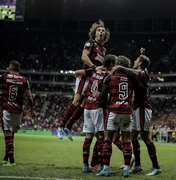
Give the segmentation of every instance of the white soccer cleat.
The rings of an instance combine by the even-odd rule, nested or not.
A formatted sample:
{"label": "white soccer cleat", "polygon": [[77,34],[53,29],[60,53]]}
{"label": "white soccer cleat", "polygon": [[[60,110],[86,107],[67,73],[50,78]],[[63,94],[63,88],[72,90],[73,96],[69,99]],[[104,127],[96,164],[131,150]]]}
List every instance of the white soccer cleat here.
{"label": "white soccer cleat", "polygon": [[62,127],[58,127],[58,131],[57,135],[59,139],[63,139],[64,133],[64,131]]}
{"label": "white soccer cleat", "polygon": [[69,140],[70,139],[72,141],[73,141],[72,134],[70,133],[72,133],[70,129],[66,128],[64,128],[64,132],[65,132]]}
{"label": "white soccer cleat", "polygon": [[152,167],[148,174],[145,175],[150,176],[151,176],[161,173],[163,171],[159,168],[160,169],[157,169],[153,167]]}
{"label": "white soccer cleat", "polygon": [[139,166],[132,166],[129,172],[131,174],[135,174],[143,170],[141,165]]}

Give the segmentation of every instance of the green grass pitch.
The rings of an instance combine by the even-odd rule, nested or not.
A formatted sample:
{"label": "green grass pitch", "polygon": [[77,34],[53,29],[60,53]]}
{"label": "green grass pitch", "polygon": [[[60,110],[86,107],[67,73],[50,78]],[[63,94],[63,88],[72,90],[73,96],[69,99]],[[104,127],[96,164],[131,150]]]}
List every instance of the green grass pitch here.
{"label": "green grass pitch", "polygon": [[[95,173],[91,174],[90,173],[86,174],[82,173],[82,144],[85,137],[73,137],[74,141],[72,142],[65,137],[62,141],[55,136],[45,135],[38,135],[16,134],[15,137],[15,158],[17,166],[15,167],[0,167],[0,175],[0,179],[9,179],[7,178],[1,178],[3,176],[22,176],[34,178],[37,177],[46,178],[53,179],[51,178],[70,179],[95,179],[99,180],[102,179],[106,179],[113,180],[118,179],[120,180],[125,178],[120,177],[121,171],[117,168],[123,164],[123,159],[122,154],[113,144],[113,153],[111,161],[111,169],[117,173],[115,175],[108,177],[96,177]],[[176,178],[175,168],[176,152],[176,144],[168,143],[155,143],[157,150],[159,162],[162,169],[162,173],[153,177],[145,177],[151,167],[151,163],[144,143],[141,141],[141,159],[144,170],[139,174],[134,175],[130,175],[129,179],[134,180],[138,179],[143,180],[155,180],[164,179],[171,180]],[[2,133],[0,133],[0,159],[2,159],[4,155],[4,138]],[[93,145],[95,141],[91,144]]]}
{"label": "green grass pitch", "polygon": [[9,19],[14,20],[15,20],[15,12],[16,10],[15,6],[8,6],[10,7],[6,6],[0,6],[0,20],[3,20],[5,17],[6,15]]}

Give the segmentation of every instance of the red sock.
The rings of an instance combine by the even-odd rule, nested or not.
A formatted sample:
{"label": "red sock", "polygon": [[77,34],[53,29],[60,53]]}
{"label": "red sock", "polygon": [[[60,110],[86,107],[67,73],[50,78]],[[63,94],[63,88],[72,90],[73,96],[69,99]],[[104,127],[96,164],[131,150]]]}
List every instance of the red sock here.
{"label": "red sock", "polygon": [[109,140],[105,140],[104,143],[102,153],[103,161],[103,165],[105,165],[109,166],[110,165],[110,161],[112,153],[112,142]]}
{"label": "red sock", "polygon": [[97,165],[98,163],[98,152],[97,147],[98,145],[98,141],[96,141],[95,145],[94,145],[92,158],[91,163],[91,167],[93,167]]}
{"label": "red sock", "polygon": [[99,164],[102,164],[103,165],[102,153],[104,142],[104,138],[99,138],[98,141],[97,149],[98,153],[98,160]]}
{"label": "red sock", "polygon": [[123,149],[123,144],[121,140],[120,139],[116,139],[116,140],[112,142],[118,147],[118,149],[122,151]]}
{"label": "red sock", "polygon": [[70,131],[73,125],[82,115],[84,111],[84,108],[80,107],[78,107],[74,112],[72,116],[66,124],[66,128],[70,129]]}
{"label": "red sock", "polygon": [[14,163],[14,149],[12,136],[7,136],[5,137],[6,147],[6,153],[8,157],[8,158],[10,161],[10,163]]}
{"label": "red sock", "polygon": [[83,149],[82,147],[83,151],[83,163],[87,165],[89,165],[88,160],[89,158],[90,148],[92,140],[93,139],[89,139],[85,138],[83,145]]}
{"label": "red sock", "polygon": [[65,126],[67,122],[73,114],[77,107],[73,104],[71,104],[67,107],[67,111],[66,109],[63,120],[60,122],[60,124],[62,127],[66,127]]}
{"label": "red sock", "polygon": [[130,165],[131,160],[132,152],[131,142],[129,140],[128,142],[124,142],[123,145],[123,149],[124,161],[124,165]]}

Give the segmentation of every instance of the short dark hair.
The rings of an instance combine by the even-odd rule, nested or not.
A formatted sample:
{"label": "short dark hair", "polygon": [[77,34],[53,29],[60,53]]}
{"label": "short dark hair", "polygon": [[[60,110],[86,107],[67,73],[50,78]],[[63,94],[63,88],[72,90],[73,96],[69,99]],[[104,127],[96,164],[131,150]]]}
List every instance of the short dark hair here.
{"label": "short dark hair", "polygon": [[117,58],[116,65],[119,65],[129,68],[131,64],[130,59],[126,57],[121,55],[122,56],[118,56]]}
{"label": "short dark hair", "polygon": [[12,65],[13,70],[18,72],[19,70],[20,72],[20,63],[18,61],[14,60],[12,60],[11,62],[10,60],[10,65]]}
{"label": "short dark hair", "polygon": [[109,55],[106,55],[104,59],[104,64],[103,62],[104,66],[104,67],[108,67],[112,64],[115,65],[117,57],[117,56],[111,54],[107,54]]}
{"label": "short dark hair", "polygon": [[149,67],[150,65],[150,59],[146,56],[144,55],[140,55],[139,57],[139,61],[143,63],[141,63],[141,68],[144,69]]}

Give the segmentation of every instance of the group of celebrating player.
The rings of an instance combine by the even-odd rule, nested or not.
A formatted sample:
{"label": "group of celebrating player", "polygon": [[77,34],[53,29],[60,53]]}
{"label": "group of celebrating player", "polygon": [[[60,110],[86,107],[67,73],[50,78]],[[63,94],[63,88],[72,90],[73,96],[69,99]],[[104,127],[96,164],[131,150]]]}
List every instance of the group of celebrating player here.
{"label": "group of celebrating player", "polygon": [[[98,163],[97,176],[110,176],[110,161],[112,153],[112,141],[123,152],[124,160],[124,165],[122,171],[122,177],[128,177],[130,173],[136,173],[143,170],[142,169],[140,158],[140,145],[138,139],[139,132],[147,148],[149,156],[152,162],[152,167],[147,176],[155,175],[162,172],[158,163],[155,146],[150,137],[150,123],[152,115],[152,108],[149,99],[149,88],[150,78],[147,69],[150,64],[150,60],[145,54],[145,49],[141,48],[140,50],[141,54],[134,63],[133,68],[130,68],[131,64],[129,59],[124,56],[118,56],[110,54],[105,55],[106,51],[104,44],[109,40],[110,34],[109,30],[104,25],[103,21],[99,20],[99,22],[93,24],[90,30],[89,35],[90,39],[85,43],[82,55],[82,59],[84,63],[84,68],[75,72],[76,77],[76,82],[75,95],[72,103],[68,106],[63,118],[58,129],[58,134],[60,138],[65,131],[71,141],[73,140],[70,134],[74,122],[80,118],[84,113],[84,120],[83,131],[86,135],[83,145],[83,173],[93,172],[88,163],[90,148],[94,136],[96,133],[97,140],[94,147],[93,161]],[[132,157],[132,150],[135,158],[135,164],[130,168],[130,164]],[[119,133],[121,133],[121,141],[119,138]]]}
{"label": "group of celebrating player", "polygon": [[[84,68],[75,72],[76,77],[76,82],[75,95],[73,101],[68,107],[63,119],[60,123],[58,134],[61,136],[64,130],[68,135],[69,139],[72,140],[70,135],[71,129],[75,121],[79,119],[84,112],[84,122],[83,131],[86,135],[83,145],[83,173],[94,172],[89,166],[89,157],[90,147],[94,136],[96,135],[97,139],[94,147],[94,151],[91,166],[98,164],[97,172],[96,176],[110,176],[110,161],[112,153],[112,142],[123,152],[124,160],[124,165],[122,171],[122,177],[128,177],[130,173],[136,173],[142,170],[140,158],[140,145],[138,139],[139,132],[147,148],[149,156],[152,162],[152,167],[147,175],[150,176],[162,172],[158,163],[155,146],[150,137],[150,123],[152,115],[152,108],[149,99],[149,86],[150,78],[147,69],[150,64],[150,60],[145,54],[145,49],[141,48],[141,54],[134,63],[133,68],[130,68],[131,64],[129,59],[124,56],[118,56],[110,54],[106,55],[106,50],[103,45],[109,40],[110,34],[109,30],[105,27],[103,21],[100,20],[98,23],[94,23],[91,28],[89,34],[90,40],[86,42],[82,54],[82,59],[84,63]],[[0,80],[2,87],[2,122],[5,141],[5,155],[3,159],[3,166],[9,167],[16,166],[14,158],[14,133],[18,131],[22,116],[24,95],[26,94],[28,98],[29,109],[27,114],[31,115],[34,109],[33,100],[28,80],[23,76],[19,75],[20,65],[18,61],[11,61],[9,67],[9,73],[4,73],[0,76]],[[130,168],[130,164],[132,157],[132,150],[135,158],[135,164]],[[121,132],[121,140],[119,135]]]}

